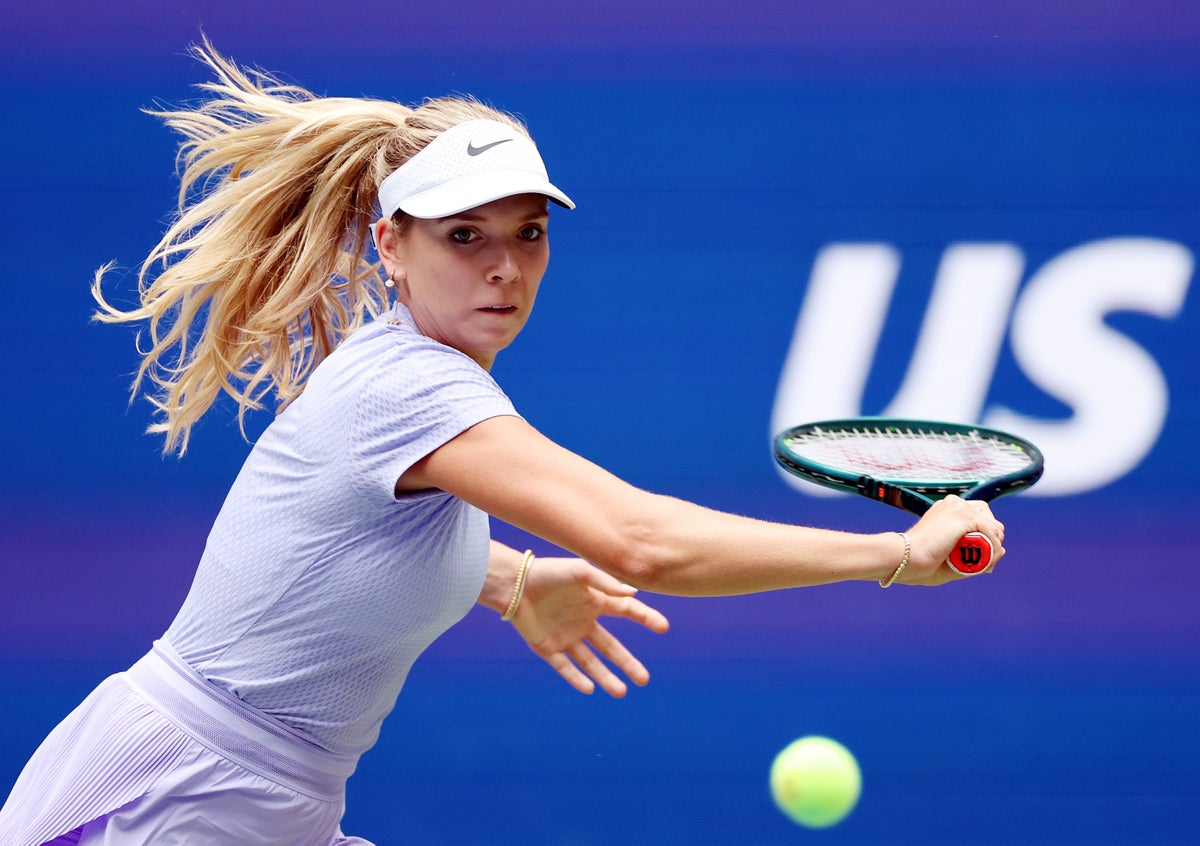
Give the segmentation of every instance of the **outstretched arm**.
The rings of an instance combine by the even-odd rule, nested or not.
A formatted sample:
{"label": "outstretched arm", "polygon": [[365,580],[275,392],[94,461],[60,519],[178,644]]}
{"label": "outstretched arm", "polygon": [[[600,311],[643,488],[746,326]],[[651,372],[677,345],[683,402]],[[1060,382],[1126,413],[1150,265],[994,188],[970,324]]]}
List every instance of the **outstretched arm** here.
{"label": "outstretched arm", "polygon": [[[601,616],[623,617],[656,632],[666,632],[669,623],[662,614],[633,597],[637,590],[578,558],[535,558],[526,575],[523,594],[512,622],[531,649],[546,661],[574,688],[590,695],[597,685],[614,697],[624,697],[628,687],[605,660],[639,686],[647,684],[650,675],[640,661],[598,621]],[[503,614],[511,602],[523,554],[493,540],[488,575],[478,602]]]}
{"label": "outstretched arm", "polygon": [[[657,592],[681,595],[733,595],[856,579],[885,580],[895,571],[904,554],[903,540],[895,533],[857,534],[767,522],[720,512],[676,499],[642,491],[549,440],[517,417],[495,417],[470,428],[413,465],[401,480],[404,486],[440,488],[521,529],[581,556],[625,583]],[[995,545],[997,562],[1003,554],[1004,529],[985,504],[951,497],[938,502],[910,531],[911,555],[900,583],[934,585],[960,578],[944,563],[955,542],[968,531],[983,531]]]}

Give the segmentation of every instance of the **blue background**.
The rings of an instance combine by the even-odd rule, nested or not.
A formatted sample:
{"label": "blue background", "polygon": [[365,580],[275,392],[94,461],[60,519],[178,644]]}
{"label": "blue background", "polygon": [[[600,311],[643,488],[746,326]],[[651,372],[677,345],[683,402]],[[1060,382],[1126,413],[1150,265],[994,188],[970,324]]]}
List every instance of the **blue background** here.
{"label": "blue background", "polygon": [[[1012,242],[1025,253],[1027,276],[1055,256],[1100,238],[1149,237],[1200,248],[1200,18],[1187,2],[693,2],[373,4],[179,2],[17,0],[0,19],[0,246],[6,262],[0,325],[0,451],[0,793],[47,731],[102,677],[133,662],[168,624],[185,593],[209,523],[247,450],[227,407],[200,426],[186,460],[160,457],[144,401],[126,401],[136,359],[132,331],[90,324],[89,275],[109,259],[132,269],[158,237],[174,201],[174,139],[140,108],[190,99],[204,74],[183,52],[204,28],[221,51],[323,93],[403,100],[467,91],[526,117],[554,176],[580,207],[553,220],[554,257],[532,324],[494,370],[525,415],[549,435],[639,485],[755,516],[869,531],[903,528],[906,516],[860,500],[810,498],[786,485],[771,464],[768,433],[781,370],[816,255],[832,242],[888,242],[905,260],[861,410],[877,414],[896,392],[942,251],[958,242]],[[1185,843],[1200,823],[1200,577],[1196,565],[1200,307],[1191,288],[1177,316],[1112,313],[1106,323],[1151,354],[1166,379],[1171,403],[1154,449],[1128,474],[1101,489],[999,502],[1011,553],[999,574],[931,592],[856,584],[733,599],[650,598],[674,623],[664,637],[614,626],[651,668],[653,683],[622,701],[575,695],[489,613],[474,612],[420,661],[381,739],[351,782],[345,830],[382,843]],[[772,755],[796,736],[828,733],[854,749],[864,770],[864,797],[849,820],[823,833],[796,828],[772,807],[765,781]],[[1032,383],[1006,346],[988,395],[1035,418],[1070,419],[1071,410]],[[518,545],[528,540],[502,525],[496,533]]]}

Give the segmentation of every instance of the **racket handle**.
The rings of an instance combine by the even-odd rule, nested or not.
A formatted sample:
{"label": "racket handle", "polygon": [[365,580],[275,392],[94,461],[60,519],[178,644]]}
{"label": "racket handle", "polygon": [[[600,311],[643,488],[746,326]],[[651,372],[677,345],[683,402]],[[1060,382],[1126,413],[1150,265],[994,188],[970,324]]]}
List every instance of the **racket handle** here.
{"label": "racket handle", "polygon": [[976,574],[984,571],[990,566],[994,550],[990,540],[983,534],[979,532],[972,532],[963,536],[951,552],[948,559],[949,566],[958,573],[966,575]]}

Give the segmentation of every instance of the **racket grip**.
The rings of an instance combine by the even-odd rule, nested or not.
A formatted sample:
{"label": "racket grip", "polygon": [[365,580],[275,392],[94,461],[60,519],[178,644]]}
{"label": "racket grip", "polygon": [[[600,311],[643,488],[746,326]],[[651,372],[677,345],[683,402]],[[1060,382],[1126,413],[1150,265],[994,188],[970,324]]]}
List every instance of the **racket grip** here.
{"label": "racket grip", "polygon": [[948,559],[949,566],[958,573],[965,575],[973,575],[984,571],[990,566],[994,550],[990,540],[983,534],[979,532],[971,532],[962,537],[951,552]]}

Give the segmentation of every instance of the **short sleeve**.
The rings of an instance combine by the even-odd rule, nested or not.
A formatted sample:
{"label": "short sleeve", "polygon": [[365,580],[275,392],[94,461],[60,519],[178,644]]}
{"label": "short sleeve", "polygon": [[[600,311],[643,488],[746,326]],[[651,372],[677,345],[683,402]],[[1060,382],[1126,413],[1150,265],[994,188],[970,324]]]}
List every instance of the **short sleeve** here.
{"label": "short sleeve", "polygon": [[408,346],[402,357],[392,358],[374,369],[356,395],[349,442],[353,483],[372,499],[381,496],[394,498],[395,482],[415,463],[477,423],[496,416],[517,416],[513,405],[489,374],[470,358],[450,348],[428,341]]}

